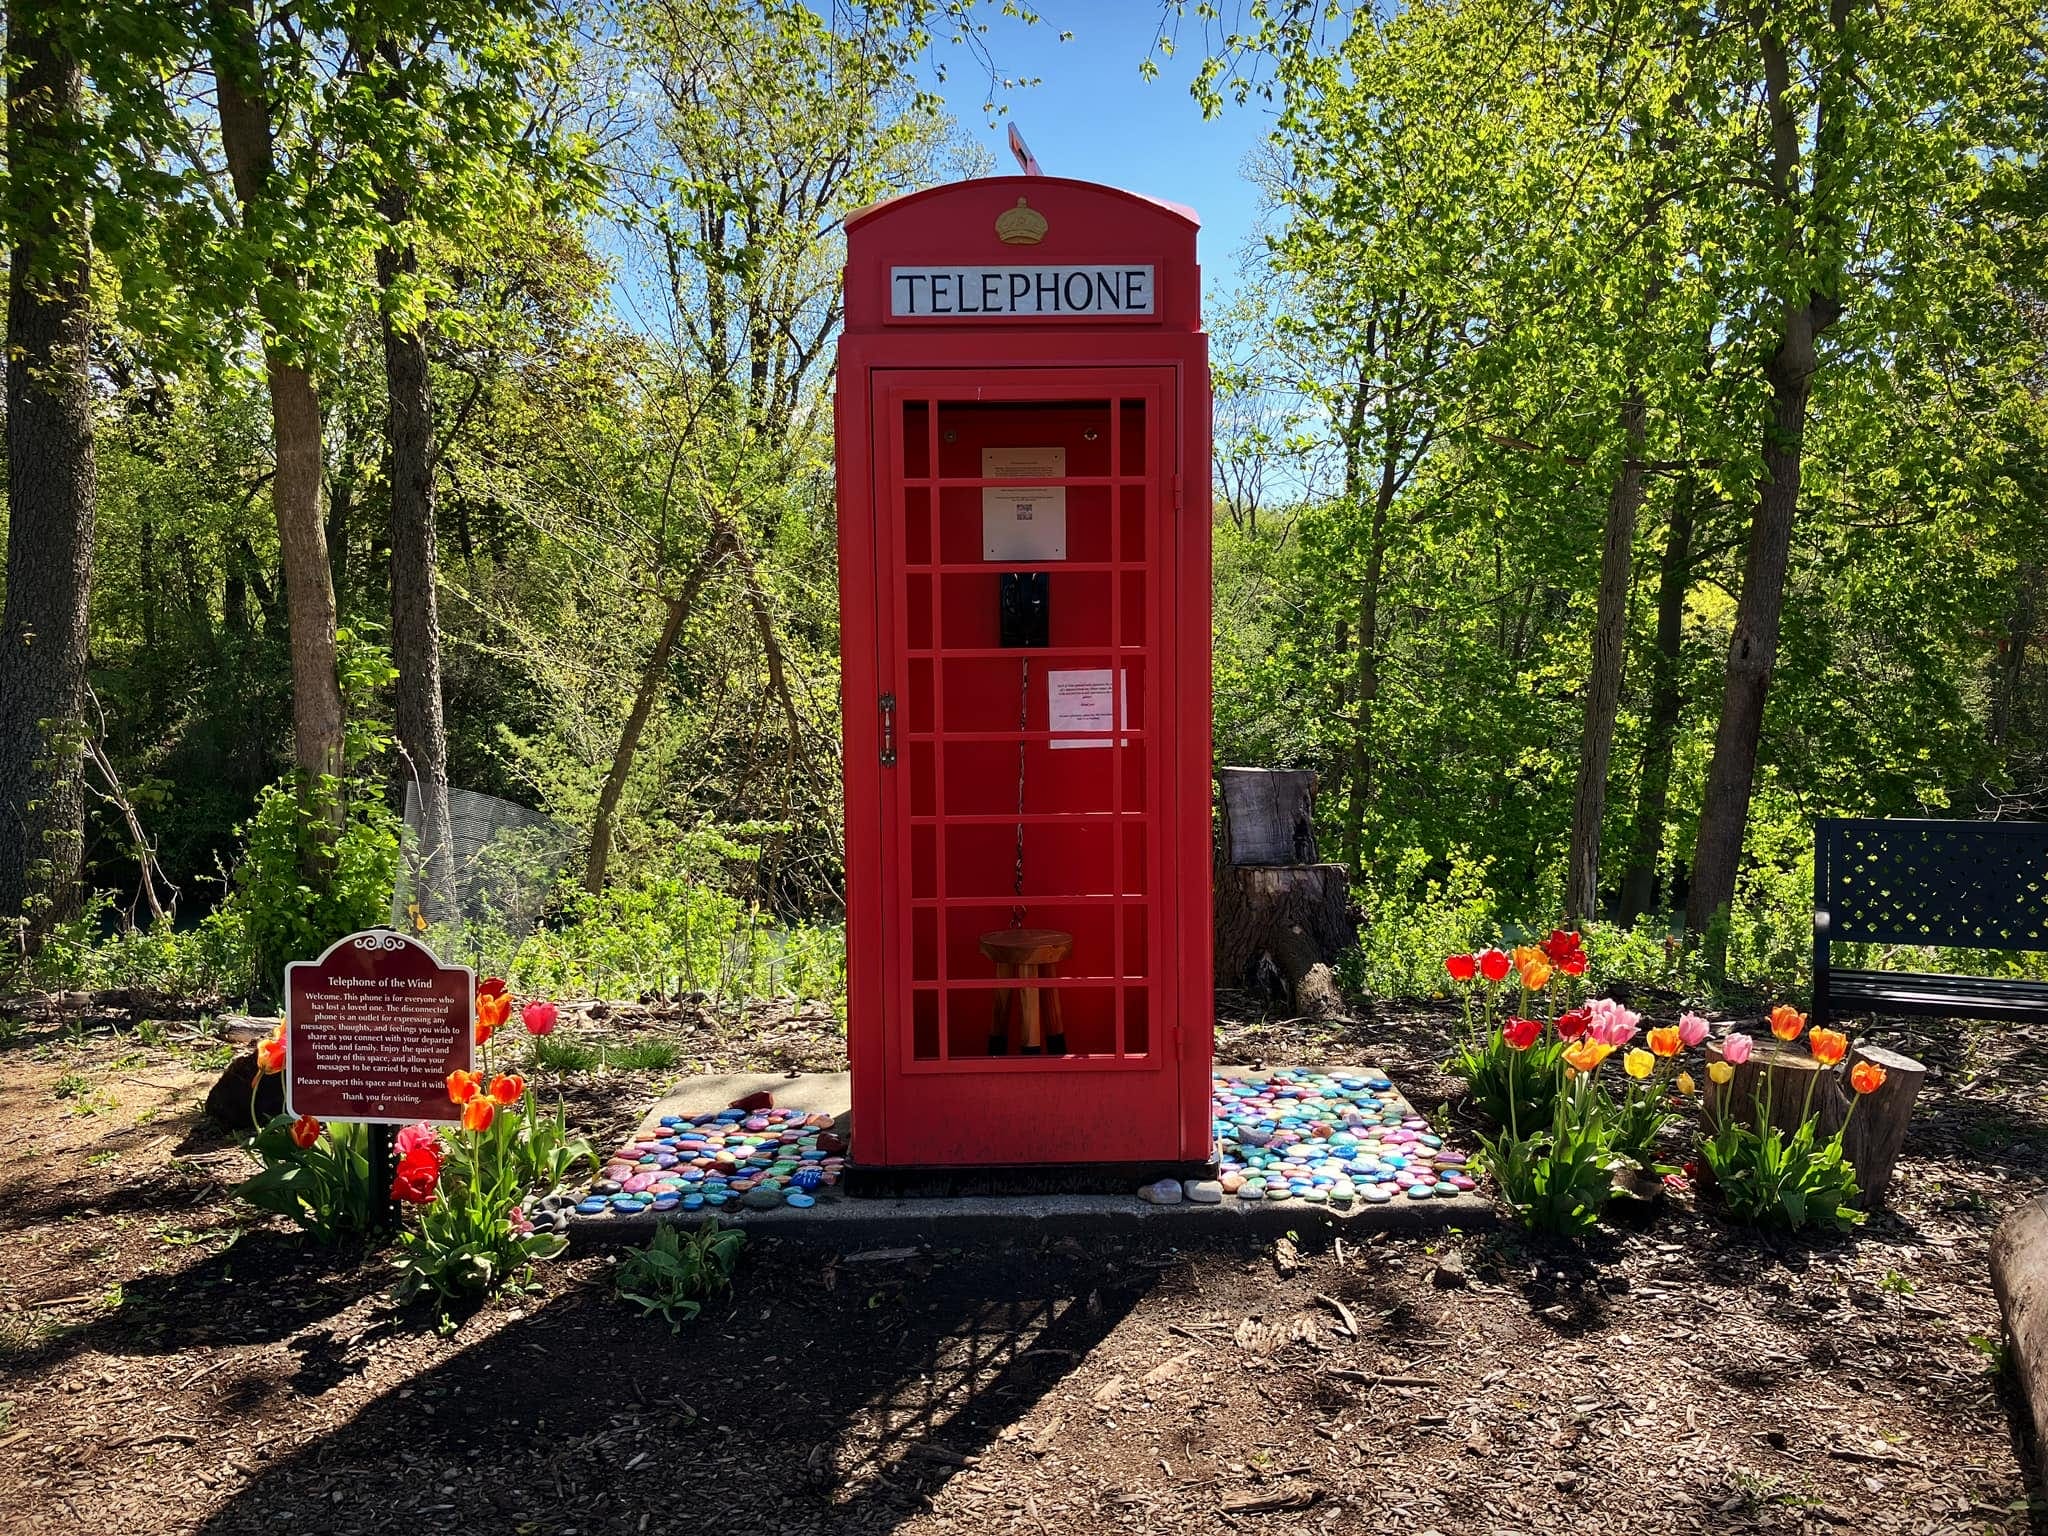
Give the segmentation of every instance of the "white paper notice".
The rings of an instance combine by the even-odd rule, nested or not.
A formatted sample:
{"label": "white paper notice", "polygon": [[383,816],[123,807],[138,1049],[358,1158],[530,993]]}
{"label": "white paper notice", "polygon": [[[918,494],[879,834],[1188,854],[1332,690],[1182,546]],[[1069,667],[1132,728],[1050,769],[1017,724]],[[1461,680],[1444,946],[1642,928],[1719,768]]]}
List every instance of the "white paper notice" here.
{"label": "white paper notice", "polygon": [[992,487],[983,488],[983,558],[994,561],[1025,562],[1062,561],[1067,558],[1065,487],[1016,488]]}
{"label": "white paper notice", "polygon": [[1066,454],[1063,445],[1036,447],[984,447],[981,451],[981,474],[983,478],[1044,479],[1061,478],[1066,475]]}
{"label": "white paper notice", "polygon": [[[1127,687],[1118,687],[1117,719],[1112,716],[1112,673],[1110,669],[1074,669],[1048,671],[1048,729],[1052,732],[1109,732],[1128,725]],[[1111,741],[1105,736],[1086,739],[1058,739],[1057,733],[1049,745],[1054,750],[1109,747]]]}

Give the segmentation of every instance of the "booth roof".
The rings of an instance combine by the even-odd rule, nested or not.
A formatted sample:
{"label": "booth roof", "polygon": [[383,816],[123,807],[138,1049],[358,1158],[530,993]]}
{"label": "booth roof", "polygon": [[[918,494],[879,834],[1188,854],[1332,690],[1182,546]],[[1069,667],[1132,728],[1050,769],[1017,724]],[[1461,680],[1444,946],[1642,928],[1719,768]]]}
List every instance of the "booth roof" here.
{"label": "booth roof", "polygon": [[969,179],[903,193],[867,205],[847,217],[846,226],[849,230],[885,209],[893,209],[918,200],[939,197],[963,188],[997,184],[1021,187],[1056,185],[1075,187],[1128,199],[1166,210],[1199,229],[1201,221],[1195,210],[1174,202],[1112,186],[1073,178],[1023,175],[1019,174]]}

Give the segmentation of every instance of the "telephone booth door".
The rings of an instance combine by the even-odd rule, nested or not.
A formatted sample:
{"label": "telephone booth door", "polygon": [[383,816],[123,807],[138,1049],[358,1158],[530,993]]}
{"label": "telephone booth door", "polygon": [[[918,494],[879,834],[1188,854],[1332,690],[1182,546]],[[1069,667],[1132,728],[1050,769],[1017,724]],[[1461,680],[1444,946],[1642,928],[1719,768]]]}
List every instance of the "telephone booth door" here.
{"label": "telephone booth door", "polygon": [[[902,1167],[1207,1160],[1207,1116],[1185,1106],[1175,1003],[1185,979],[1161,960],[1175,952],[1177,892],[1209,871],[1178,868],[1167,752],[1178,676],[1175,371],[1169,367],[875,370],[872,380],[877,672],[883,683],[880,753],[885,1071],[883,1145],[855,1155]],[[1189,1121],[1199,1121],[1204,1145],[1185,1146]],[[1029,949],[1041,964],[1011,964]]]}

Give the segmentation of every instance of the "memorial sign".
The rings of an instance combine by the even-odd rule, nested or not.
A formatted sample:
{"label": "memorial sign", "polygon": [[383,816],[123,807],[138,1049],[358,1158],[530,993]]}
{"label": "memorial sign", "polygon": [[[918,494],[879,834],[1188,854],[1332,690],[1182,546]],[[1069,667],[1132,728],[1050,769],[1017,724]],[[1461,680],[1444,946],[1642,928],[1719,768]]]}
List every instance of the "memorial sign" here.
{"label": "memorial sign", "polygon": [[442,965],[428,948],[397,932],[374,929],[340,939],[315,960],[288,964],[286,984],[287,1057],[285,1078],[286,1112],[332,1121],[390,1124],[459,1120],[461,1112],[448,1096],[448,1074],[472,1068],[474,1049],[475,973],[467,967]]}

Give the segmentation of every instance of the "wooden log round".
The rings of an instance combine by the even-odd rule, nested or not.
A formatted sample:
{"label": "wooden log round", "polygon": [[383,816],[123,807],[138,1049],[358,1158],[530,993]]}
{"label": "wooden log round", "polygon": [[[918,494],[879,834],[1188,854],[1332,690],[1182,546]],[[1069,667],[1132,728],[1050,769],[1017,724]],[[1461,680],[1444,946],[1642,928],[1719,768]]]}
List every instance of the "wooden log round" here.
{"label": "wooden log round", "polygon": [[2003,1315],[2010,1346],[2011,1367],[2031,1412],[2037,1471],[2048,1476],[2048,1196],[2031,1200],[2000,1224],[1991,1243],[1989,1259],[1991,1281]]}
{"label": "wooden log round", "polygon": [[[1709,1132],[1727,1112],[1744,1125],[1756,1127],[1767,1095],[1771,1123],[1790,1135],[1808,1112],[1817,1116],[1819,1134],[1829,1137],[1846,1125],[1843,1150],[1856,1170],[1859,1188],[1858,1205],[1868,1210],[1881,1204],[1889,1188],[1910,1118],[1928,1071],[1923,1064],[1896,1052],[1864,1043],[1853,1046],[1841,1067],[1823,1069],[1803,1045],[1787,1046],[1769,1041],[1756,1043],[1749,1061],[1737,1067],[1727,1084],[1704,1083],[1702,1115]],[[1884,1068],[1886,1083],[1850,1111],[1857,1097],[1849,1084],[1848,1071],[1863,1060]],[[1709,1063],[1723,1060],[1721,1041],[1709,1041],[1705,1053]]]}
{"label": "wooden log round", "polygon": [[[1844,1070],[1836,1077],[1822,1112],[1821,1129],[1829,1135],[1846,1124],[1843,1148],[1857,1170],[1861,1205],[1868,1210],[1884,1202],[1911,1116],[1928,1072],[1923,1064],[1900,1053],[1872,1045],[1859,1044],[1851,1048]],[[1848,1073],[1857,1063],[1867,1061],[1884,1069],[1886,1081],[1874,1092],[1858,1099],[1848,1082]]]}

